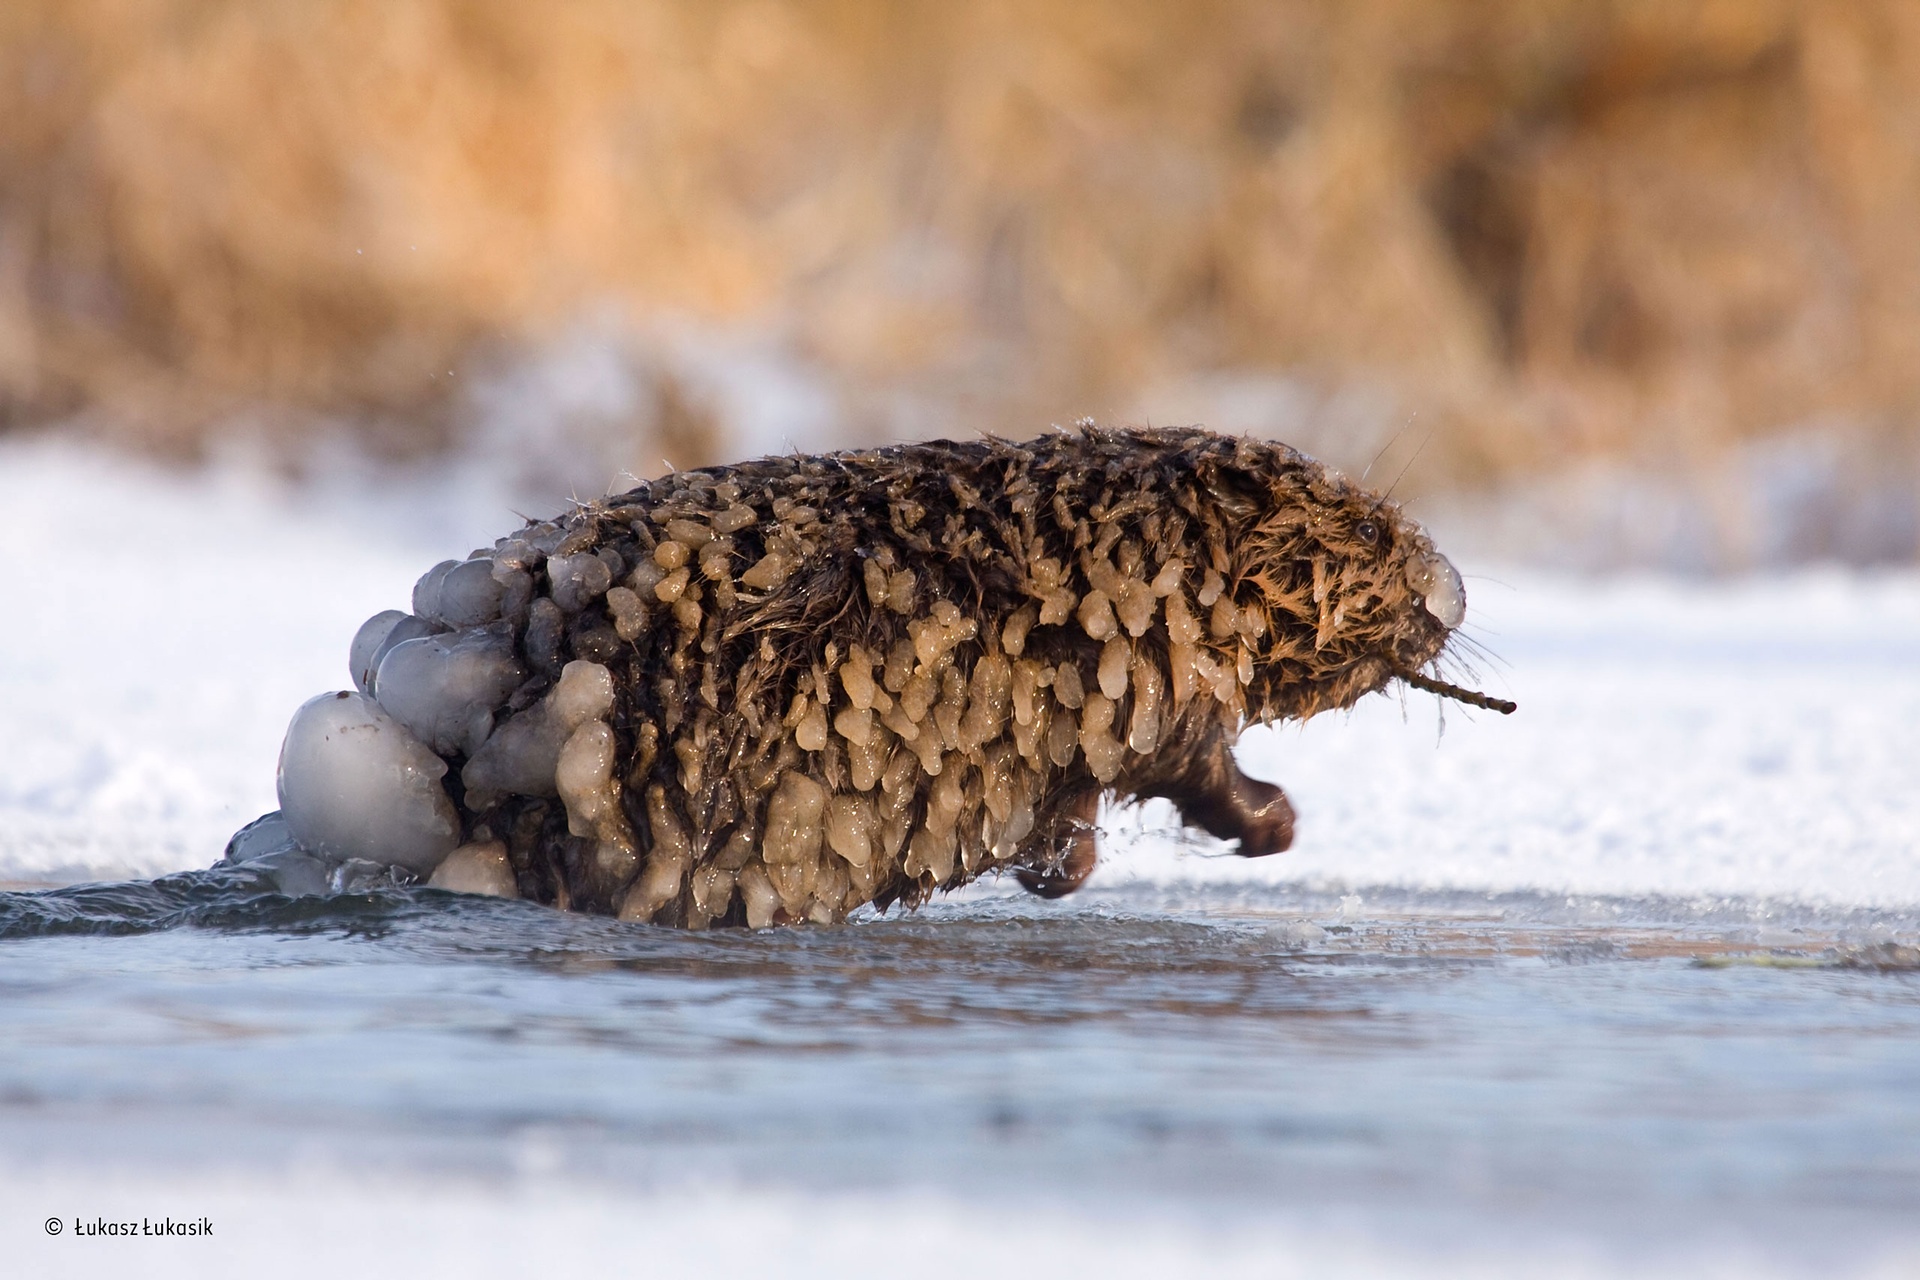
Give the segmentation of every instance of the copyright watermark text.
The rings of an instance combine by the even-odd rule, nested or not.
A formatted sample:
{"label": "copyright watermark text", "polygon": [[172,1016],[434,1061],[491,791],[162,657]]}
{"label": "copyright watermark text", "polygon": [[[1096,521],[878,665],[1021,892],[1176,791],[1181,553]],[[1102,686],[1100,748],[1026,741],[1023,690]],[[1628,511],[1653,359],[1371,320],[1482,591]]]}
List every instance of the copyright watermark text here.
{"label": "copyright watermark text", "polygon": [[203,1237],[213,1234],[213,1225],[208,1217],[174,1219],[170,1217],[121,1220],[96,1217],[91,1220],[79,1217],[69,1219],[51,1215],[44,1222],[44,1232],[50,1236],[71,1235],[78,1238],[99,1237]]}

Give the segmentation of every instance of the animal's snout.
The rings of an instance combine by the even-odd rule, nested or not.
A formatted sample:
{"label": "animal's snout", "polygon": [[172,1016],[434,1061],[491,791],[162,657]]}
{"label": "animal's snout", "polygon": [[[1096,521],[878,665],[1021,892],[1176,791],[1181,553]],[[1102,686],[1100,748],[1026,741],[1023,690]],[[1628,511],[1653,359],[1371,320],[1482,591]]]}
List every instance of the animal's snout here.
{"label": "animal's snout", "polygon": [[1423,599],[1425,608],[1449,630],[1458,627],[1465,617],[1465,593],[1460,575],[1447,558],[1437,553],[1415,556],[1408,564],[1407,575],[1409,584]]}

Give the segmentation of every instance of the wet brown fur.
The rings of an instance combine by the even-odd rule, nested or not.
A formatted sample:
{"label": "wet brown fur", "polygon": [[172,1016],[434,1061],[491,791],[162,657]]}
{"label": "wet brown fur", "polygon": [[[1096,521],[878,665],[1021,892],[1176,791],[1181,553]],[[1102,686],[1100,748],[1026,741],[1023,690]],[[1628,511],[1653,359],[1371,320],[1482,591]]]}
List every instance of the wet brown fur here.
{"label": "wet brown fur", "polygon": [[[477,813],[462,804],[470,838],[505,839],[523,895],[561,906],[683,926],[837,920],[860,905],[914,904],[989,872],[1013,868],[1036,893],[1070,893],[1093,867],[1091,819],[1098,796],[1169,798],[1187,821],[1258,856],[1288,847],[1294,817],[1280,788],[1242,776],[1229,749],[1243,726],[1339,709],[1436,659],[1449,634],[1408,586],[1408,564],[1432,545],[1396,507],[1287,447],[1190,429],[1108,430],[1086,425],[1027,441],[938,442],[819,456],[788,456],[670,475],[514,535],[532,570],[533,599],[509,610],[535,678],[512,705],[527,706],[573,657],[602,662],[615,674],[621,832],[573,835],[560,801],[510,796]],[[588,552],[608,561],[618,591],[566,616],[551,602],[541,556]]]}

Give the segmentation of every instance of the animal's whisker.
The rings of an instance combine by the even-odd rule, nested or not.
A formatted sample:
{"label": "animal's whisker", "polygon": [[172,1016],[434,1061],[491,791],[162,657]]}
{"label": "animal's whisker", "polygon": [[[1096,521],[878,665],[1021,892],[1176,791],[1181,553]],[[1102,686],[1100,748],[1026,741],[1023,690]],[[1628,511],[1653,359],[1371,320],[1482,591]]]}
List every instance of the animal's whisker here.
{"label": "animal's whisker", "polygon": [[1405,478],[1432,438],[1439,423],[1435,423],[1422,438],[1421,442],[1381,499],[1383,504],[1391,499],[1399,484]]}
{"label": "animal's whisker", "polygon": [[1456,629],[1449,641],[1449,653],[1456,646],[1464,650],[1474,658],[1499,668],[1511,670],[1510,664],[1480,641]]}

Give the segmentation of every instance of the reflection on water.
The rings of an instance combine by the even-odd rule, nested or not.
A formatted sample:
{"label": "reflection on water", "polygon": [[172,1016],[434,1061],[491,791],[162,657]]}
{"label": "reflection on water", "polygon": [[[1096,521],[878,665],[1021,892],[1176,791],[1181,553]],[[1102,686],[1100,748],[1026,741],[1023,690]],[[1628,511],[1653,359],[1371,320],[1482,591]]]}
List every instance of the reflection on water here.
{"label": "reflection on water", "polygon": [[422,890],[301,901],[257,896],[244,878],[196,873],[153,883],[0,895],[0,1147],[13,1161],[276,1166],[294,1159],[519,1178],[557,1172],[630,1184],[742,1181],[837,1191],[932,1186],[1005,1208],[1139,1201],[1253,1218],[1272,1205],[1361,1206],[1455,1232],[1529,1225],[1622,1239],[1711,1230],[1807,1244],[1898,1235],[1920,1219],[1920,959],[1914,917],[1710,903],[1391,893],[1342,898],[1276,890],[1135,890],[1048,905],[989,888],[904,918],[862,919],[844,928],[691,935]]}

